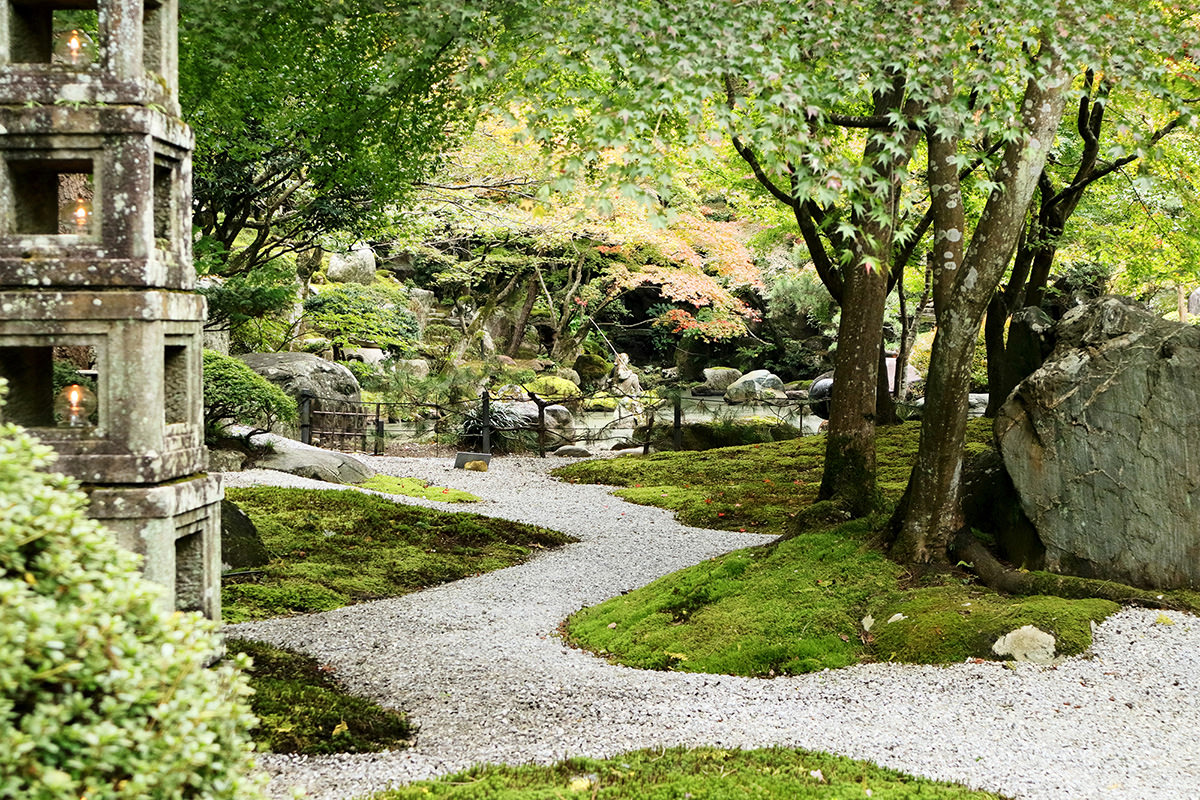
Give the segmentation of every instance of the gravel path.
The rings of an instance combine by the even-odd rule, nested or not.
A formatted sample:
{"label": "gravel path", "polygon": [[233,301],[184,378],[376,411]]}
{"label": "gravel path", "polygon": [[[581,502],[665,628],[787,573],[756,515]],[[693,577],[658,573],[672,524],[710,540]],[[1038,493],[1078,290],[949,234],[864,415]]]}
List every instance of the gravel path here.
{"label": "gravel path", "polygon": [[[450,470],[446,459],[373,458],[369,461],[382,473],[417,477],[477,494],[484,502],[453,508],[543,525],[572,534],[583,541],[539,556],[526,564],[401,597],[313,615],[230,626],[232,633],[308,652],[331,665],[351,689],[409,713],[421,729],[414,749],[376,754],[314,757],[262,756],[279,797],[299,785],[313,798],[354,798],[396,783],[442,775],[479,762],[549,762],[573,755],[605,757],[636,748],[703,744],[730,747],[797,746],[866,759],[887,767],[1031,800],[1170,800],[1200,797],[1200,624],[1190,615],[1170,613],[1173,625],[1156,624],[1158,612],[1127,609],[1099,626],[1092,657],[1069,659],[1053,667],[988,663],[936,667],[878,664],[773,680],[641,671],[616,666],[566,647],[554,633],[562,619],[573,611],[719,553],[764,541],[766,537],[685,527],[663,510],[626,504],[601,487],[558,483],[545,474],[562,459],[494,459],[489,474]],[[324,484],[268,470],[225,474],[226,487],[264,483],[330,488]],[[412,503],[446,509],[446,505],[412,499]]]}

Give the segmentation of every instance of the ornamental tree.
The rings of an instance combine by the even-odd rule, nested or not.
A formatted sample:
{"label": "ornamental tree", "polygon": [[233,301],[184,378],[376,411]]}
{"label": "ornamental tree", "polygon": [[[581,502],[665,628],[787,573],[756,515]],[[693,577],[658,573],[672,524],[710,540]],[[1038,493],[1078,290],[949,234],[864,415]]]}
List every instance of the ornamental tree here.
{"label": "ornamental tree", "polygon": [[[904,503],[896,515],[894,557],[909,563],[947,562],[951,536],[963,525],[959,491],[970,359],[983,313],[1016,248],[1027,209],[1067,103],[1081,91],[1081,77],[1090,69],[1123,86],[1162,90],[1165,59],[1188,60],[1172,10],[1120,0],[1005,0],[977,5],[954,0],[923,0],[775,3],[708,0],[615,1],[603,4],[558,4],[532,19],[536,44],[558,71],[576,71],[581,80],[525,84],[539,99],[530,115],[534,136],[570,153],[562,166],[602,173],[613,188],[669,200],[673,189],[665,156],[673,145],[704,146],[714,134],[733,142],[777,201],[790,206],[822,276],[843,305],[823,496],[841,497],[857,513],[872,506],[876,377],[884,299],[893,273],[928,233],[938,331],[932,354],[920,450]],[[611,148],[620,156],[603,162],[595,153]],[[604,75],[602,92],[584,77]]]}

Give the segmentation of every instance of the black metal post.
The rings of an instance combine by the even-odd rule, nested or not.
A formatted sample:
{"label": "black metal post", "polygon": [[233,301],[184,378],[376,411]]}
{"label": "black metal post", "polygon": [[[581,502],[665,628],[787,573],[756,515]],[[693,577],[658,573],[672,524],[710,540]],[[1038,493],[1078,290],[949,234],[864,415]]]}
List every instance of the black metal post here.
{"label": "black metal post", "polygon": [[311,444],[312,434],[312,395],[305,393],[300,398],[299,420],[300,434],[300,439],[303,444]]}
{"label": "black metal post", "polygon": [[374,450],[373,451],[374,455],[379,456],[383,454],[384,438],[384,422],[381,413],[382,403],[376,402]]}
{"label": "black metal post", "polygon": [[544,400],[540,398],[534,393],[529,393],[530,399],[537,405],[538,411],[538,439],[539,457],[545,458],[546,452],[546,441],[545,407],[549,404]]}
{"label": "black metal post", "polygon": [[486,386],[481,394],[482,406],[481,412],[482,434],[482,452],[486,454],[491,454],[491,434],[490,411],[490,391]]}
{"label": "black metal post", "polygon": [[676,394],[673,399],[674,409],[673,432],[673,446],[674,450],[678,451],[682,449],[682,402],[681,395]]}
{"label": "black metal post", "polygon": [[652,410],[647,419],[646,437],[643,446],[643,454],[648,455],[651,447],[651,443],[653,436],[653,430],[655,419],[656,418]]}

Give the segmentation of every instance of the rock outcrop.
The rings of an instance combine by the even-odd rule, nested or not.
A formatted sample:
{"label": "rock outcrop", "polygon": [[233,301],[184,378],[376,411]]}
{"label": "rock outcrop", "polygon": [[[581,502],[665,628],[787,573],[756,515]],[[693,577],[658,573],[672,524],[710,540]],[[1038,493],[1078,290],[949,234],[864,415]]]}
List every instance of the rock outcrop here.
{"label": "rock outcrop", "polygon": [[1200,437],[1200,328],[1161,319],[1123,298],[1106,297],[1067,312],[1057,327],[1055,348],[1043,365],[1013,391],[994,424],[1006,467],[1021,498],[1021,504],[1046,547],[1046,565],[1051,571],[1120,581],[1153,588],[1200,587]]}
{"label": "rock outcrop", "polygon": [[310,353],[281,352],[244,354],[238,357],[256,372],[278,386],[287,394],[298,400],[305,393],[318,398],[320,409],[328,411],[347,411],[356,410],[361,398],[359,385],[353,374],[343,365],[328,361]]}
{"label": "rock outcrop", "polygon": [[357,484],[369,479],[376,474],[374,469],[355,456],[312,446],[284,437],[269,433],[255,435],[251,440],[253,445],[265,447],[266,453],[257,460],[255,467],[276,470],[308,478],[334,483]]}
{"label": "rock outcrop", "polygon": [[327,271],[328,278],[331,282],[354,283],[369,285],[375,281],[376,259],[374,251],[367,245],[360,243],[347,253],[335,253],[331,255]]}
{"label": "rock outcrop", "polygon": [[733,404],[749,402],[765,402],[778,401],[787,399],[785,388],[781,378],[766,370],[755,370],[745,374],[728,386],[724,394],[726,402]]}
{"label": "rock outcrop", "polygon": [[704,384],[692,388],[692,394],[696,396],[723,396],[728,388],[743,376],[742,372],[734,368],[717,366],[703,369]]}

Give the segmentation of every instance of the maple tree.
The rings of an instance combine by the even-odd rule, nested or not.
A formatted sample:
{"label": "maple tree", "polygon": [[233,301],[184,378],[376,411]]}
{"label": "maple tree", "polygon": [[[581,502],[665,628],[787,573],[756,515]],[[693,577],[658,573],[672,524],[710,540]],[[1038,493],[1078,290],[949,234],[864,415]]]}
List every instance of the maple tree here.
{"label": "maple tree", "polygon": [[[611,189],[668,203],[673,193],[668,156],[673,147],[706,147],[713,132],[732,142],[779,202],[790,207],[819,272],[842,307],[823,496],[839,498],[858,514],[873,506],[875,402],[882,314],[890,282],[922,241],[928,241],[938,330],[932,352],[920,448],[907,493],[896,517],[893,556],[908,563],[946,562],[952,536],[962,525],[960,482],[970,358],[983,313],[1016,248],[1027,210],[1068,101],[1078,95],[1084,74],[1093,69],[1119,85],[1164,92],[1166,58],[1190,59],[1175,9],[1116,0],[1004,0],[983,4],[921,0],[776,3],[696,1],[542,5],[528,21],[531,42],[556,69],[580,78],[546,85],[538,76],[521,87],[544,102],[530,103],[533,137],[557,145],[564,168],[597,172]],[[599,162],[594,153],[619,148],[619,157]]]}

